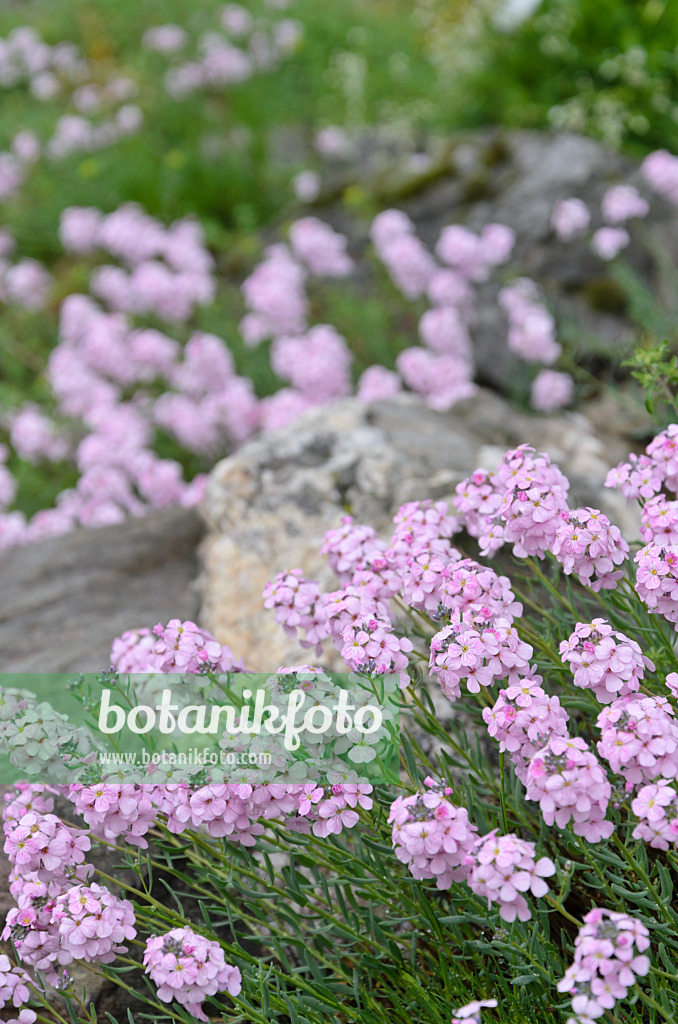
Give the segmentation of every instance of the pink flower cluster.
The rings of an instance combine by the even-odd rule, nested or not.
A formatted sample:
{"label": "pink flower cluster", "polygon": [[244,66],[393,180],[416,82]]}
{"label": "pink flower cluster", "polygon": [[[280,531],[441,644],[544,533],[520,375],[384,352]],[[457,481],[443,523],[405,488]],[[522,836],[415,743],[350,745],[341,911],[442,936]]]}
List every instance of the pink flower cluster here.
{"label": "pink flower cluster", "polygon": [[549,696],[541,685],[541,676],[530,675],[512,681],[509,686],[500,690],[499,695],[492,708],[484,708],[482,714],[490,736],[499,742],[499,750],[509,752],[518,777],[525,785],[530,759],[541,750],[552,736],[567,737],[569,716],[557,696]]}
{"label": "pink flower cluster", "polygon": [[[254,74],[274,71],[284,58],[294,52],[303,35],[303,26],[294,19],[273,20],[260,18],[254,19],[250,11],[232,2],[221,9],[221,31],[214,30],[203,32],[197,40],[197,59],[182,62],[169,68],[165,76],[165,87],[168,94],[178,102],[198,90],[219,90],[248,81]],[[142,42],[145,47],[167,56],[184,49],[188,41],[187,34],[176,25],[157,26],[143,34]],[[239,40],[242,45],[236,46],[232,40]]]}
{"label": "pink flower cluster", "polygon": [[344,338],[331,325],[321,324],[313,327],[303,336],[283,336],[275,338],[270,349],[271,366],[279,378],[289,381],[307,407],[350,394],[352,387],[350,368],[353,356]]}
{"label": "pink flower cluster", "polygon": [[560,344],[555,340],[555,321],[541,300],[536,284],[528,278],[520,278],[511,285],[503,288],[499,294],[499,304],[506,313],[509,321],[509,328],[507,342],[509,349],[525,361],[542,363],[550,365],[557,361],[562,351]]}
{"label": "pink flower cluster", "polygon": [[555,864],[546,856],[536,861],[534,843],[524,841],[513,835],[498,836],[496,830],[479,837],[475,826],[469,823],[466,810],[455,806],[450,800],[451,789],[429,777],[425,780],[426,790],[406,797],[399,796],[391,805],[388,822],[392,825],[392,840],[397,858],[407,866],[414,878],[420,880],[435,879],[438,889],[448,889],[453,882],[466,882],[473,892],[487,899],[489,905],[497,902],[501,918],[509,923],[517,919],[527,921],[531,915],[523,893],[531,891],[536,898],[545,895],[549,888],[543,879],[555,873]]}
{"label": "pink flower cluster", "polygon": [[8,957],[4,954],[0,954],[0,1009],[10,1006],[16,1008],[20,1007],[29,999],[30,993],[29,985],[33,984],[26,972],[20,966],[12,966]]}
{"label": "pink flower cluster", "polygon": [[566,501],[570,483],[544,452],[539,454],[526,444],[505,453],[495,474],[491,474],[479,469],[456,487],[455,506],[462,516],[467,531],[479,540],[482,555],[492,554],[507,542],[511,543],[518,558],[533,555],[541,557],[552,548],[561,522],[561,514],[570,512]]}
{"label": "pink flower cluster", "polygon": [[461,696],[460,682],[465,681],[469,693],[476,693],[500,680],[508,677],[512,682],[529,672],[529,661],[533,652],[530,645],[520,640],[517,630],[508,623],[500,620],[488,628],[471,629],[459,622],[453,622],[435,635],[431,641],[429,667],[431,672],[439,681],[444,695],[453,701]]}
{"label": "pink flower cluster", "polygon": [[586,204],[578,198],[570,198],[557,201],[551,215],[551,224],[554,229],[559,240],[566,242],[578,237],[584,233],[590,224],[590,212]]}
{"label": "pink flower cluster", "polygon": [[81,56],[79,49],[71,42],[62,42],[52,46],[46,43],[34,28],[27,26],[20,26],[13,29],[4,39],[0,39],[0,88],[8,89],[28,81],[31,94],[36,100],[50,100],[60,91],[62,79],[66,83],[80,80],[87,67]]}
{"label": "pink flower cluster", "polygon": [[[0,301],[12,305],[20,306],[30,312],[40,311],[46,306],[53,281],[52,277],[41,263],[31,258],[20,259],[13,263],[10,258],[15,246],[14,238],[8,231],[0,228]],[[0,200],[2,197],[2,154],[0,154]]]}
{"label": "pink flower cluster", "polygon": [[666,698],[633,696],[629,695],[616,700],[598,715],[597,724],[601,732],[601,739],[597,744],[599,755],[608,761],[613,771],[623,777],[629,790],[643,783],[651,782],[660,777],[671,780],[678,778],[678,724],[675,719],[674,710]]}
{"label": "pink flower cluster", "polygon": [[136,104],[124,103],[108,117],[97,122],[80,114],[67,114],[58,119],[53,133],[45,145],[46,155],[53,161],[65,159],[76,153],[97,151],[113,145],[138,133],[143,125],[143,115],[141,110]]}
{"label": "pink flower cluster", "polygon": [[641,166],[641,170],[648,184],[659,194],[664,196],[672,202],[678,205],[678,158],[670,154],[667,150],[662,149],[649,154],[644,160]]}
{"label": "pink flower cluster", "polygon": [[436,270],[435,260],[416,235],[412,221],[402,211],[391,209],[382,212],[375,217],[370,230],[370,235],[378,256],[385,265],[396,287],[409,299],[417,299],[424,295]]}
{"label": "pink flower cluster", "polygon": [[627,463],[622,462],[608,473],[605,486],[619,488],[627,500],[640,499],[647,501],[655,496],[663,486],[674,494],[678,493],[678,424],[671,424],[657,435],[647,446],[644,455],[631,454]]}
{"label": "pink flower cluster", "polygon": [[474,893],[487,899],[488,907],[497,902],[501,919],[508,922],[530,920],[531,914],[524,893],[530,891],[535,898],[543,897],[548,891],[548,886],[544,879],[553,875],[557,868],[548,857],[535,858],[535,847],[533,843],[521,839],[514,835],[500,835],[494,830],[476,841],[467,861],[470,870],[466,880],[469,887]]}
{"label": "pink flower cluster", "polygon": [[295,256],[304,263],[313,276],[344,277],[350,274],[354,268],[354,264],[347,252],[347,239],[316,217],[304,217],[294,222],[290,229],[290,243]]}
{"label": "pink flower cluster", "polygon": [[[91,833],[108,841],[116,842],[122,837],[126,843],[145,849],[149,846],[145,836],[156,820],[158,809],[153,797],[152,787],[146,785],[103,783],[88,786],[73,784],[69,787],[67,796],[90,829]],[[145,664],[131,671],[147,671],[149,665]]]}
{"label": "pink flower cluster", "polygon": [[238,968],[226,963],[223,950],[217,941],[207,939],[186,927],[174,929],[162,936],[152,936],[147,940],[143,961],[146,972],[157,987],[158,998],[165,1003],[176,1001],[200,1021],[208,1021],[207,1016],[202,1006],[204,1000],[221,992],[227,992],[235,998],[241,991],[241,974]]}
{"label": "pink flower cluster", "polygon": [[306,271],[294,258],[289,248],[283,244],[275,244],[266,250],[264,259],[242,284],[242,295],[249,311],[240,324],[240,331],[246,344],[253,346],[270,337],[301,334],[307,329],[308,301],[305,285]]}
{"label": "pink flower cluster", "polygon": [[531,387],[530,398],[532,407],[537,411],[547,413],[571,404],[574,396],[574,382],[572,377],[567,373],[546,369],[542,369],[536,376]]}
{"label": "pink flower cluster", "polygon": [[113,310],[139,315],[155,314],[166,320],[186,322],[197,306],[210,304],[214,298],[213,259],[205,247],[201,226],[196,221],[189,219],[179,220],[167,228],[131,202],[106,216],[91,208],[70,207],[62,212],[60,227],[60,238],[66,250],[79,254],[86,254],[98,250],[106,251],[124,263],[128,269],[112,265],[97,267],[91,277],[91,290]]}
{"label": "pink flower cluster", "polygon": [[397,369],[406,385],[414,392],[422,396],[430,408],[442,412],[446,411],[459,401],[471,397],[475,392],[475,387],[472,382],[472,367],[466,356],[461,357],[447,353],[438,354],[421,347],[412,347],[401,352],[396,359]]}
{"label": "pink flower cluster", "polygon": [[62,966],[74,959],[88,962],[109,963],[113,962],[117,953],[126,952],[124,941],[134,939],[136,935],[134,910],[130,901],[117,899],[105,887],[93,882],[90,886],[76,885],[59,895],[54,902],[52,922],[56,925],[60,950],[58,960]]}
{"label": "pink flower cluster", "polygon": [[173,619],[165,626],[158,624],[153,631],[157,638],[152,653],[153,669],[162,672],[199,673],[207,670],[219,673],[238,671],[242,669],[242,663],[236,660],[230,648],[221,644],[212,637],[210,633],[192,622]]}
{"label": "pink flower cluster", "polygon": [[503,536],[498,537],[496,530],[492,539],[481,537],[481,548],[483,554],[495,550],[503,543],[512,543],[514,554],[518,557],[536,556],[541,558],[552,549],[562,520],[562,514],[568,512],[567,501],[568,482],[559,469],[551,464],[547,454],[536,455],[528,445],[505,454],[496,475],[499,482],[504,485],[502,502],[495,517],[503,528]]}
{"label": "pink flower cluster", "polygon": [[654,663],[643,654],[637,642],[615,630],[603,618],[597,618],[588,623],[578,623],[569,638],[560,643],[561,660],[568,663],[573,673],[575,686],[585,689],[591,689],[601,704],[609,704],[618,697],[625,697],[638,691],[646,669],[654,671]]}
{"label": "pink flower cluster", "polygon": [[647,843],[653,848],[667,851],[671,846],[678,849],[678,793],[676,792],[674,780],[660,779],[659,781],[640,787],[636,792],[631,804],[632,813],[640,820],[631,837]]}
{"label": "pink flower cluster", "polygon": [[616,185],[607,190],[602,197],[601,210],[604,220],[611,225],[624,223],[629,219],[646,217],[649,211],[649,204],[639,193],[635,187],[627,185]]}
{"label": "pink flower cluster", "polygon": [[476,838],[477,828],[469,822],[467,811],[454,805],[449,799],[452,791],[428,778],[426,791],[405,797],[399,796],[391,805],[388,821],[392,826],[392,840],[397,858],[408,867],[414,878],[420,880],[435,879],[438,889],[448,889],[453,881],[465,881],[469,872],[467,859],[471,854]]}
{"label": "pink flower cluster", "polygon": [[558,991],[572,995],[572,1008],[578,1022],[598,1019],[614,1008],[616,1001],[625,998],[638,977],[648,975],[651,960],[643,953],[650,946],[649,932],[641,922],[627,914],[595,907],[584,916],[584,924],[576,937],[574,961],[558,984]]}
{"label": "pink flower cluster", "polygon": [[562,828],[570,822],[575,833],[590,842],[598,842],[609,837],[614,829],[613,823],[605,818],[611,795],[611,786],[602,767],[583,739],[569,736],[552,736],[541,750],[531,758],[526,776],[526,799],[539,802],[541,813],[547,825]]}
{"label": "pink flower cluster", "polygon": [[678,628],[678,548],[650,542],[635,555],[637,565],[635,589],[641,599],[650,611],[661,615]]}
{"label": "pink flower cluster", "polygon": [[607,517],[597,509],[588,507],[561,514],[561,519],[551,551],[561,564],[566,575],[575,574],[581,584],[597,592],[601,589],[613,589],[623,575],[623,571],[615,568],[626,560],[629,548],[618,527],[612,525]]}
{"label": "pink flower cluster", "polygon": [[436,253],[442,262],[452,268],[466,280],[479,283],[488,280],[492,268],[505,264],[511,256],[515,242],[515,236],[512,230],[505,225],[492,223],[486,225],[479,235],[460,225],[453,225],[443,228],[436,247]]}
{"label": "pink flower cluster", "polygon": [[601,259],[607,262],[613,259],[625,248],[630,244],[630,236],[627,230],[621,227],[609,227],[605,226],[598,229],[594,234],[591,241],[591,247],[596,255]]}
{"label": "pink flower cluster", "polygon": [[678,500],[668,500],[663,494],[659,494],[645,503],[642,509],[640,534],[645,543],[656,543],[666,547],[678,544]]}
{"label": "pink flower cluster", "polygon": [[406,349],[397,358],[397,370],[409,388],[423,396],[432,408],[444,411],[460,400],[472,396],[473,363],[468,323],[473,311],[473,284],[487,280],[491,269],[507,261],[514,245],[514,235],[510,229],[500,224],[488,224],[478,236],[463,226],[454,225],[444,228],[436,248],[437,255],[446,267],[440,267],[414,232],[414,225],[402,211],[392,209],[381,212],[374,220],[370,232],[377,254],[387,268],[394,283],[407,299],[416,299],[426,295],[433,306],[420,319],[419,332],[424,347]]}
{"label": "pink flower cluster", "polygon": [[47,882],[63,876],[67,869],[83,863],[91,844],[87,834],[64,824],[55,814],[29,811],[16,820],[6,817],[4,824],[5,840],[3,848],[11,864],[23,873],[30,874],[34,873],[40,881]]}

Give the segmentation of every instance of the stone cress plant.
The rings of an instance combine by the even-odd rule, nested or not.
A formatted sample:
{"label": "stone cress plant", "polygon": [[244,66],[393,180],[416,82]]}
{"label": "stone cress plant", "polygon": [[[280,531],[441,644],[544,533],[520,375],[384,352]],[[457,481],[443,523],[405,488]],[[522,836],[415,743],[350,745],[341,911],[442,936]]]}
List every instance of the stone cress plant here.
{"label": "stone cress plant", "polygon": [[[609,475],[608,483],[642,504],[641,545],[630,546],[602,512],[568,503],[569,482],[548,457],[525,446],[506,453],[495,473],[479,470],[458,486],[453,509],[440,502],[412,502],[398,511],[389,543],[348,517],[326,536],[323,548],[337,577],[337,590],[326,595],[299,570],[281,573],[265,590],[265,600],[284,629],[322,658],[323,643],[331,639],[351,671],[399,673],[405,718],[401,775],[373,788],[331,771],[315,785],[272,785],[250,768],[232,785],[171,783],[70,785],[19,784],[4,806],[5,850],[12,865],[10,888],[17,903],[4,926],[9,955],[0,962],[0,993],[6,1012],[23,1024],[97,1020],[97,1012],[70,974],[74,963],[111,979],[131,996],[133,1019],[318,1022],[469,1021],[674,1021],[678,960],[678,914],[673,892],[678,837],[678,661],[675,651],[678,587],[678,425],[671,426]],[[114,641],[114,671],[230,672],[239,668],[230,650],[191,622],[131,631]],[[39,742],[39,716],[25,710],[33,741]],[[299,666],[278,670],[282,686],[297,679]],[[96,855],[103,846],[126,873]],[[469,555],[476,542],[483,563]]]}

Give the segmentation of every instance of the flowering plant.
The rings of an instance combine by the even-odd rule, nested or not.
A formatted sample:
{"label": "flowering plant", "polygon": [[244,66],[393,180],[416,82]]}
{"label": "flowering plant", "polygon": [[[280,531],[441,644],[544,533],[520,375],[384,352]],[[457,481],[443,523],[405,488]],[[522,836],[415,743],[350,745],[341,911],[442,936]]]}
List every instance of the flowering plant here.
{"label": "flowering plant", "polygon": [[[214,783],[206,772],[189,782],[149,776],[137,782],[21,783],[5,799],[4,826],[14,900],[3,934],[14,955],[4,966],[4,1003],[47,1019],[56,986],[79,1021],[94,1024],[93,1010],[81,1001],[71,976],[76,962],[128,992],[138,1013],[148,1009],[175,1021],[223,1014],[226,1020],[354,1020],[369,1024],[396,1019],[569,1021],[584,1024],[613,1012],[618,1022],[673,1020],[677,1009],[671,987],[678,951],[672,877],[678,866],[678,667],[671,521],[678,473],[678,426],[660,432],[644,453],[611,471],[608,483],[641,500],[641,538],[629,544],[601,511],[574,506],[566,476],[545,456],[526,446],[507,452],[494,472],[480,470],[459,484],[452,502],[411,501],[397,512],[390,539],[348,517],[326,535],[323,547],[338,583],[326,594],[298,568],[282,572],[265,588],[264,601],[282,627],[320,660],[330,641],[352,671],[368,680],[386,671],[400,681],[403,729],[400,772],[373,784],[356,783],[350,770],[330,767],[315,783],[277,783],[246,772],[233,783]],[[138,673],[199,672],[208,687],[239,666],[232,652],[195,623],[174,621],[162,627],[130,631],[113,644],[114,671]],[[1,716],[4,740],[28,763],[11,725],[22,691],[7,692]],[[277,670],[283,690],[315,670],[302,665]]]}

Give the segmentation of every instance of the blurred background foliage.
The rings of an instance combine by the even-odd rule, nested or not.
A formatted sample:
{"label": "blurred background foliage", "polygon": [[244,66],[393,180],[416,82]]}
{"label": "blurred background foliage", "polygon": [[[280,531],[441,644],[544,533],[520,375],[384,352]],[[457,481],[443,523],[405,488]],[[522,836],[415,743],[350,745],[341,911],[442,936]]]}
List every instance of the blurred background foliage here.
{"label": "blurred background foliage", "polygon": [[[425,139],[486,125],[579,131],[639,156],[661,146],[678,153],[678,0],[415,0],[293,0],[288,9],[273,14],[298,20],[304,29],[294,51],[275,70],[224,90],[198,91],[181,100],[172,99],[163,87],[168,58],[141,47],[142,34],[151,26],[173,22],[185,28],[193,41],[219,25],[220,0],[6,0],[0,6],[0,38],[19,25],[32,25],[50,45],[67,39],[77,44],[103,83],[119,73],[136,81],[144,129],[106,149],[38,163],[18,193],[0,207],[0,224],[14,232],[18,255],[45,261],[56,281],[49,307],[40,314],[0,305],[0,413],[33,399],[49,409],[50,399],[42,372],[56,340],[58,305],[68,293],[86,290],[91,262],[64,254],[56,235],[60,212],[69,205],[94,206],[106,212],[134,200],[165,223],[188,214],[199,216],[218,266],[219,290],[214,306],[199,310],[189,328],[172,330],[181,342],[195,329],[213,331],[228,341],[239,372],[252,378],[258,395],[270,394],[278,386],[263,350],[246,349],[236,328],[243,311],[238,285],[280,227],[300,212],[290,182],[298,170],[319,165],[312,144],[318,130],[336,124],[360,140],[374,135],[415,153]],[[333,323],[348,336],[356,353],[356,374],[374,361],[392,367],[397,353],[414,342],[417,310],[382,278],[353,294],[330,283],[319,285],[312,297],[314,318]],[[67,97],[37,102],[24,84],[0,90],[0,150],[7,149],[17,130],[30,128],[44,141],[62,115],[76,112]],[[19,506],[30,514],[73,480],[72,466],[33,467],[20,463],[11,467],[20,480]],[[379,209],[375,199],[355,188],[344,193],[344,203],[367,218]],[[243,0],[254,14],[265,10],[262,0]],[[168,441],[166,454],[186,461],[178,448]]]}

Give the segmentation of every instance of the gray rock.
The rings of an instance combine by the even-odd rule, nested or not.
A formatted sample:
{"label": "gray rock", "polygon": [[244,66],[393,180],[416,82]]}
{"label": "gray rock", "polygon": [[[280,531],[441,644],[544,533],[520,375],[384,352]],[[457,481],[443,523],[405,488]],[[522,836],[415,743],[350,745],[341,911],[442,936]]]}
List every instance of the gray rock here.
{"label": "gray rock", "polygon": [[127,628],[154,625],[171,617],[195,618],[199,601],[192,585],[197,574],[196,550],[203,530],[197,512],[181,510],[156,513],[115,526],[76,532],[4,553],[0,559],[3,584],[0,596],[0,636],[1,664],[3,672],[64,671],[97,671],[109,667],[111,640]]}
{"label": "gray rock", "polygon": [[585,418],[575,413],[543,418],[522,415],[494,393],[481,389],[476,397],[441,415],[426,408],[418,399],[407,395],[366,407],[353,398],[313,410],[287,428],[252,441],[213,469],[202,509],[209,529],[201,550],[201,623],[235,651],[252,671],[272,671],[280,665],[305,663],[314,656],[286,637],[260,598],[265,584],[283,570],[302,568],[307,577],[319,579],[325,590],[336,589],[336,580],[319,551],[324,533],[349,513],[387,535],[393,514],[403,502],[426,498],[451,500],[456,484],[481,464],[493,469],[506,448],[527,442],[549,452],[572,480],[574,502],[600,507],[631,536],[637,535],[637,521],[618,494],[602,489],[608,469],[627,454],[626,442],[593,430]]}

